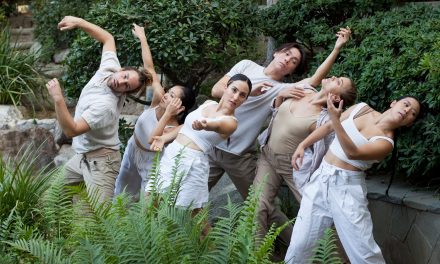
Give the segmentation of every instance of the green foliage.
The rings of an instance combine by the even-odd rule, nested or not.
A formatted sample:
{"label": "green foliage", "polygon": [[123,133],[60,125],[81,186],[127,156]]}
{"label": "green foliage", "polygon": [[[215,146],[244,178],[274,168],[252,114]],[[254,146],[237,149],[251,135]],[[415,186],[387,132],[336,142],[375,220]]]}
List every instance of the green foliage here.
{"label": "green foliage", "polygon": [[[205,78],[214,70],[226,68],[253,51],[255,39],[259,31],[256,27],[257,11],[257,6],[249,0],[228,0],[222,1],[188,0],[165,0],[145,1],[126,0],[113,3],[100,3],[93,6],[86,18],[91,22],[104,28],[114,35],[118,50],[118,56],[122,65],[141,65],[140,43],[131,34],[132,23],[146,26],[146,33],[156,66],[174,83],[181,83],[197,89]],[[100,46],[84,33],[80,33],[72,45],[67,61],[68,69],[65,81],[69,96],[78,96],[81,89],[91,77],[98,67],[99,63]]]}
{"label": "green foliage", "polygon": [[4,27],[0,32],[0,104],[11,104],[18,105],[22,103],[24,99],[28,99],[28,100],[37,98],[36,95],[41,95],[42,88],[44,87],[42,79],[35,67],[37,60],[37,58],[31,53],[15,49],[14,45],[10,46],[10,34],[9,27]]}
{"label": "green foliage", "polygon": [[329,263],[334,264],[342,264],[342,261],[338,254],[335,235],[335,231],[331,228],[327,228],[324,232],[323,236],[318,242],[317,247],[313,251],[315,256],[311,260],[312,263],[321,263],[325,264]]}
{"label": "green foliage", "polygon": [[[315,54],[311,63],[315,69],[326,57],[334,44],[334,33],[339,27],[348,26],[353,30],[352,39],[341,52],[337,63],[333,66],[332,75],[341,76],[348,76],[353,79],[358,89],[358,101],[364,101],[379,111],[387,110],[393,99],[406,94],[416,95],[424,104],[425,116],[401,136],[397,145],[399,157],[397,164],[398,172],[407,176],[412,180],[427,184],[440,166],[439,126],[440,122],[438,115],[440,108],[440,99],[438,85],[440,81],[440,30],[440,10],[429,5],[406,5],[390,10],[390,1],[314,1],[310,2],[281,0],[274,6],[261,12],[267,25],[265,32],[283,41],[290,41],[297,39],[305,43],[312,50],[321,50]],[[378,167],[388,169],[395,165],[388,159]]]}
{"label": "green foliage", "polygon": [[122,155],[123,155],[128,142],[128,141],[133,134],[134,130],[134,125],[131,125],[133,124],[127,122],[124,118],[120,118],[119,121],[118,131],[120,142],[121,140],[120,151]]}
{"label": "green foliage", "polygon": [[75,31],[62,32],[58,30],[57,25],[65,15],[69,15],[83,17],[88,11],[90,7],[96,0],[77,1],[61,0],[37,0],[32,3],[33,20],[36,22],[35,33],[36,38],[42,45],[42,59],[49,60],[51,57],[57,50],[67,48],[69,43],[73,41],[76,33]]}
{"label": "green foliage", "polygon": [[261,26],[265,35],[274,37],[278,43],[301,41],[312,52],[312,48],[326,44],[330,41],[333,42],[334,38],[332,33],[340,26],[345,26],[344,22],[349,18],[354,17],[362,17],[370,15],[379,10],[383,10],[389,8],[392,0],[377,1],[361,0],[316,0],[312,1],[308,0],[279,0],[276,4],[261,11],[260,18]]}
{"label": "green foliage", "polygon": [[[440,46],[440,10],[427,5],[407,5],[401,8],[385,12],[379,12],[371,17],[360,19],[352,19],[346,22],[353,27],[356,33],[352,43],[344,52],[342,56],[342,63],[334,66],[334,75],[347,75],[354,79],[359,91],[359,101],[364,101],[379,111],[387,110],[392,100],[406,94],[415,95],[421,100],[424,106],[425,116],[409,129],[403,129],[398,143],[399,159],[397,164],[399,171],[418,181],[428,181],[430,177],[434,176],[440,164],[440,156],[439,135],[440,119],[438,115],[440,108],[440,98],[438,86],[440,82],[439,66],[440,54],[438,50]],[[381,166],[394,164],[386,163]]]}
{"label": "green foliage", "polygon": [[[99,203],[96,190],[89,195],[83,186],[65,188],[63,174],[51,174],[52,185],[41,194],[36,211],[43,218],[32,224],[32,232],[25,234],[30,225],[17,220],[21,217],[15,201],[7,201],[11,206],[9,213],[0,216],[0,250],[5,253],[0,259],[5,263],[270,263],[269,258],[273,242],[283,227],[271,231],[259,244],[256,238],[256,206],[260,190],[252,191],[244,205],[235,205],[229,200],[225,208],[227,216],[220,218],[208,234],[203,231],[208,220],[208,209],[204,209],[194,216],[191,210],[174,206],[175,190],[171,190],[163,194],[156,193],[157,187],[152,190],[149,199],[142,199],[137,203],[131,203],[129,197],[123,194],[115,198],[113,202]],[[157,177],[159,157],[158,154],[151,176]],[[177,158],[174,178],[179,178],[178,171],[180,159]],[[70,202],[73,196],[76,202],[73,206]]]}

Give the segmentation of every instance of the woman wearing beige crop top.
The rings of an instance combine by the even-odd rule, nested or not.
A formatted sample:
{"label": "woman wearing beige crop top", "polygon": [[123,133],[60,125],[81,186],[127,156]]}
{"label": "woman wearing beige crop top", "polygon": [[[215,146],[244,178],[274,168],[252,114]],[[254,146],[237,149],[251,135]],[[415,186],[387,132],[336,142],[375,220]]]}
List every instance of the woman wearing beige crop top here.
{"label": "woman wearing beige crop top", "polygon": [[[330,70],[341,48],[349,39],[351,32],[349,28],[343,28],[336,34],[338,38],[333,51],[317,70],[312,77],[302,81],[305,94],[303,98],[297,99],[289,98],[281,92],[274,102],[275,113],[268,128],[264,133],[266,137],[261,141],[261,153],[257,163],[257,167],[254,185],[263,185],[262,192],[259,197],[258,220],[260,225],[259,236],[263,238],[271,225],[281,226],[289,220],[283,212],[274,206],[274,201],[283,180],[299,201],[300,197],[293,180],[292,173],[291,157],[298,144],[315,129],[317,120],[327,103],[327,94],[331,92],[340,96],[344,101],[353,104],[356,97],[356,90],[351,80],[345,77],[333,77],[324,79]],[[285,243],[289,244],[292,228],[291,224],[281,232],[280,237]],[[318,92],[313,88],[322,84],[322,89]]]}
{"label": "woman wearing beige crop top", "polygon": [[320,165],[304,188],[300,209],[293,229],[292,240],[285,258],[285,263],[308,263],[314,247],[317,241],[323,234],[325,229],[329,227],[334,223],[339,237],[351,263],[385,263],[380,249],[374,240],[372,232],[372,221],[367,205],[365,179],[364,170],[368,169],[375,162],[382,160],[392,151],[394,132],[397,128],[411,125],[417,117],[420,111],[420,104],[417,99],[411,96],[405,96],[391,102],[391,108],[383,113],[372,110],[354,119],[354,115],[369,107],[363,103],[354,106],[341,114],[343,101],[338,108],[333,106],[334,97],[329,93],[327,103],[331,121],[317,129],[303,141],[299,145],[292,158],[293,167],[298,170],[301,165],[304,149],[334,130],[337,135]]}

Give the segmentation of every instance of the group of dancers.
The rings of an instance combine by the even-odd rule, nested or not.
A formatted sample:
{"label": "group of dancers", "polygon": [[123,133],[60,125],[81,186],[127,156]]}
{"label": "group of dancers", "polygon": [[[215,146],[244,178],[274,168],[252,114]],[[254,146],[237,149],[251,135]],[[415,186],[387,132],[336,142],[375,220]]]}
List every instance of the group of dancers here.
{"label": "group of dancers", "polygon": [[[296,83],[283,83],[285,76],[304,69],[305,54],[301,46],[295,43],[287,43],[276,50],[272,61],[265,67],[248,60],[241,61],[213,86],[212,93],[219,101],[208,100],[190,113],[195,103],[195,96],[192,89],[179,84],[166,89],[161,84],[156,73],[144,28],[133,25],[133,33],[140,41],[144,66],[142,70],[130,67],[121,68],[116,55],[116,46],[112,35],[98,26],[79,18],[67,16],[58,25],[61,30],[80,28],[103,44],[100,68],[82,91],[73,118],[68,111],[58,82],[55,78],[46,85],[54,101],[58,121],[66,134],[73,137],[73,147],[77,154],[66,164],[66,180],[69,185],[84,181],[88,192],[98,190],[101,201],[110,200],[112,196],[125,192],[137,199],[156,187],[159,192],[165,192],[173,183],[176,156],[181,157],[177,173],[181,179],[176,205],[188,208],[196,212],[205,206],[208,201],[209,191],[223,174],[227,173],[243,197],[247,197],[251,184],[262,186],[258,210],[259,238],[263,237],[272,224],[281,226],[289,220],[273,203],[281,184],[285,182],[301,205],[293,227],[288,225],[279,237],[289,245],[285,259],[286,263],[306,263],[312,256],[312,250],[327,227],[334,226],[351,263],[385,263],[381,251],[372,235],[372,221],[367,205],[364,171],[387,156],[394,147],[394,131],[415,121],[420,111],[420,102],[413,96],[404,96],[391,102],[389,109],[382,113],[361,102],[355,104],[357,92],[354,81],[346,77],[326,78],[342,47],[350,38],[350,28],[342,28],[336,33],[337,39],[333,50],[312,76]],[[121,162],[117,150],[119,143],[117,132],[119,116],[126,94],[142,92],[146,85],[151,85],[154,91],[151,106],[139,116]],[[161,153],[157,186],[148,177],[157,151]],[[260,153],[255,153],[255,142],[259,133]],[[270,116],[269,126],[260,134],[261,128]]]}

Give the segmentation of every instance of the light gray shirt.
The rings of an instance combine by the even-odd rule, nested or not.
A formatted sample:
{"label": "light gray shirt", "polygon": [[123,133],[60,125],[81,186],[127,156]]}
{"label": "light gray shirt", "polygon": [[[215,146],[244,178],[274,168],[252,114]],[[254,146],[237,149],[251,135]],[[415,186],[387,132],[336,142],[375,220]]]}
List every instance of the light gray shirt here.
{"label": "light gray shirt", "polygon": [[106,79],[113,73],[121,69],[121,67],[115,52],[107,51],[102,54],[101,63],[99,69],[82,90],[76,107],[74,119],[76,121],[81,117],[86,121],[90,128],[89,131],[73,138],[72,146],[76,153],[84,153],[98,149],[103,147],[118,150],[120,142],[118,135],[119,116],[122,108],[125,97],[115,93],[107,85]]}
{"label": "light gray shirt", "polygon": [[262,127],[267,119],[271,114],[271,103],[272,101],[282,89],[289,85],[274,80],[264,74],[264,67],[259,65],[252,61],[248,60],[242,60],[233,67],[226,75],[230,77],[239,73],[246,75],[251,81],[253,86],[254,85],[261,82],[269,82],[275,85],[265,93],[258,96],[249,96],[247,100],[239,107],[235,110],[235,116],[238,121],[238,126],[235,132],[230,137],[228,145],[226,140],[219,144],[217,148],[236,155],[241,155],[256,148],[255,143],[257,137]]}

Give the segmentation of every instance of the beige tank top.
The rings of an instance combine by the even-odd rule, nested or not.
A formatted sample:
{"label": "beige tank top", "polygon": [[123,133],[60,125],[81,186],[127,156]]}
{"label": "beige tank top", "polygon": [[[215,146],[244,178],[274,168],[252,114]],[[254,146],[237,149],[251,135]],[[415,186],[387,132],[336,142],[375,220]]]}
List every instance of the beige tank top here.
{"label": "beige tank top", "polygon": [[305,139],[310,133],[310,126],[317,121],[319,114],[308,116],[299,117],[295,116],[290,111],[290,104],[287,100],[279,107],[278,112],[273,121],[272,129],[268,143],[268,145],[274,153],[283,154],[289,154],[293,153],[296,149],[299,143]]}

